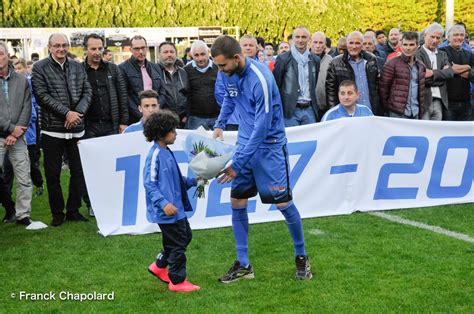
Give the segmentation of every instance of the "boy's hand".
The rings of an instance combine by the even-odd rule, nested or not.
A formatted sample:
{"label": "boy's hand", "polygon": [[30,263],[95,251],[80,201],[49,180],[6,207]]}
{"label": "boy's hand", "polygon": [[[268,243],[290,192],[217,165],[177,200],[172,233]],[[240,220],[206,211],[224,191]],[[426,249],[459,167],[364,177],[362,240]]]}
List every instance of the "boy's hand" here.
{"label": "boy's hand", "polygon": [[124,130],[126,129],[127,125],[120,124],[118,130],[120,134],[123,133]]}
{"label": "boy's hand", "polygon": [[199,185],[199,181],[202,181],[204,185],[207,185],[208,184],[208,180],[200,177],[198,176],[197,175],[196,180]]}
{"label": "boy's hand", "polygon": [[177,209],[172,203],[168,203],[163,209],[163,210],[167,216],[171,216],[176,215],[177,211]]}

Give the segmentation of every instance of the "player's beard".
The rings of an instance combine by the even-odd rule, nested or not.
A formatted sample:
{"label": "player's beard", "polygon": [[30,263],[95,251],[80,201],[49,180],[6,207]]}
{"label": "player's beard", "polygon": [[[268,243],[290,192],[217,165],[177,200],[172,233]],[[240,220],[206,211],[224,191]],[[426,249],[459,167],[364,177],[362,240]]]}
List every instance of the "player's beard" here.
{"label": "player's beard", "polygon": [[239,73],[243,70],[241,69],[239,69],[239,63],[237,62],[234,63],[234,68],[231,70],[227,72],[224,72],[226,75],[230,77],[231,76],[235,74],[235,73]]}

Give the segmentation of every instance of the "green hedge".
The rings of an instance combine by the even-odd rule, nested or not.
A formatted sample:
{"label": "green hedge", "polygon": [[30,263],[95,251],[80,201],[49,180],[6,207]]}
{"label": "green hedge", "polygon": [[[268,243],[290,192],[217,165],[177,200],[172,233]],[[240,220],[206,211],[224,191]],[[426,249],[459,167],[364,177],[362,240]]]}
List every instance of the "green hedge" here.
{"label": "green hedge", "polygon": [[[258,35],[275,42],[280,41],[292,32],[293,28],[299,25],[306,25],[311,31],[322,30],[330,37],[336,38],[356,29],[364,30],[368,27],[387,30],[393,27],[400,27],[404,30],[420,30],[434,21],[445,23],[445,0],[399,0],[395,1],[357,0],[305,0],[295,1],[273,0],[230,0],[226,1],[208,0],[144,0],[131,2],[127,0],[15,0],[1,0],[1,27],[174,27],[197,26],[239,26],[242,34],[246,33]],[[474,24],[474,14],[472,14],[472,0],[455,0],[455,20],[463,20],[471,30]]]}

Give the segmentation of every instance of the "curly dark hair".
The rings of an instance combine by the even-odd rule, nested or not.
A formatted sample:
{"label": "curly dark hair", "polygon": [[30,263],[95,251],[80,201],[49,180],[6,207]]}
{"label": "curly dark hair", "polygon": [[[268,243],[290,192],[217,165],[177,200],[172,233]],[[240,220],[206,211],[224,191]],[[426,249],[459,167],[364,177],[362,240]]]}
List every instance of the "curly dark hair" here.
{"label": "curly dark hair", "polygon": [[179,125],[179,120],[178,116],[174,113],[168,110],[161,110],[151,114],[146,120],[143,133],[147,140],[150,142],[159,140],[163,138],[170,132],[176,129]]}

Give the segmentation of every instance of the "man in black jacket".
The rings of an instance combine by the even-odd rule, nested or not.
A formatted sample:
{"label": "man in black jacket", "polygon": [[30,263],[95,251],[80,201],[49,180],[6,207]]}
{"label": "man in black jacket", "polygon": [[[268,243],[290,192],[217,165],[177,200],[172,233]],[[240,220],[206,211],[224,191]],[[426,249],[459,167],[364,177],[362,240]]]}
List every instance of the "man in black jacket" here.
{"label": "man in black jacket", "polygon": [[315,123],[317,118],[318,108],[318,104],[316,96],[316,85],[318,78],[320,59],[319,57],[310,53],[308,47],[310,36],[309,30],[302,26],[295,29],[293,35],[294,42],[289,51],[277,57],[273,73],[280,92],[283,106],[285,122],[286,127]]}
{"label": "man in black jacket", "polygon": [[424,105],[426,110],[422,118],[426,120],[442,120],[442,113],[448,109],[448,98],[446,81],[452,78],[454,74],[449,62],[446,52],[437,49],[442,39],[444,31],[443,27],[437,23],[433,23],[424,30],[424,43],[417,51],[415,57],[423,63],[426,67],[425,84],[425,90]]}
{"label": "man in black jacket", "polygon": [[138,109],[139,100],[138,97],[139,92],[152,89],[159,93],[159,104],[163,107],[166,103],[165,96],[165,91],[162,82],[160,71],[157,65],[150,62],[146,59],[148,48],[147,43],[145,38],[139,35],[131,37],[130,42],[132,54],[130,58],[119,65],[119,69],[121,70],[126,82],[128,99],[129,118],[128,125],[138,122],[141,119],[142,115]]}
{"label": "man in black jacket", "polygon": [[362,51],[363,35],[359,32],[352,32],[347,37],[347,50],[343,54],[333,58],[329,66],[326,81],[326,96],[329,107],[334,107],[339,103],[338,96],[338,92],[339,84],[345,80],[351,80],[356,82],[357,88],[360,92],[360,96],[357,103],[365,105],[371,109],[374,114],[381,115],[382,111],[380,107],[380,100],[378,90],[378,81],[379,71],[376,58],[373,54]]}
{"label": "man in black jacket", "polygon": [[188,77],[186,72],[182,67],[177,64],[177,51],[175,46],[173,43],[165,41],[161,43],[158,48],[159,52],[159,60],[158,67],[159,67],[163,85],[166,92],[165,95],[166,100],[164,105],[160,104],[160,108],[164,109],[168,109],[176,113],[179,117],[180,123],[179,128],[183,128],[187,120],[188,99],[187,94],[189,87]]}
{"label": "man in black jacket", "polygon": [[[88,35],[84,39],[84,51],[86,55],[86,59],[82,64],[85,68],[92,91],[92,96],[91,103],[85,121],[85,139],[121,133],[127,127],[128,119],[128,109],[127,102],[126,85],[121,72],[115,64],[103,61],[104,39],[98,35],[93,33]],[[93,217],[93,213],[87,191],[85,188],[84,193],[84,200],[88,208],[89,214]]]}
{"label": "man in black jacket", "polygon": [[90,105],[92,91],[84,67],[80,64],[67,58],[67,53],[69,49],[69,42],[67,37],[59,32],[50,36],[48,43],[49,56],[34,64],[32,76],[33,91],[41,111],[42,144],[44,155],[44,165],[50,204],[53,218],[51,225],[58,226],[62,224],[65,216],[63,212],[65,206],[60,181],[61,166],[63,153],[66,151],[69,160],[70,174],[69,193],[66,205],[66,219],[73,221],[88,221],[79,212],[84,181],[77,143],[84,134],[84,117]]}
{"label": "man in black jacket", "polygon": [[187,125],[187,129],[196,129],[201,126],[208,130],[212,130],[215,123],[220,112],[220,108],[218,105],[214,96],[215,92],[215,86],[218,72],[218,68],[209,57],[209,50],[205,42],[198,40],[191,45],[191,53],[193,60],[187,64],[184,68],[188,75],[189,83],[189,90],[188,99],[189,103],[188,112],[189,113]]}
{"label": "man in black jacket", "polygon": [[446,52],[454,74],[453,78],[447,80],[447,89],[449,104],[448,109],[443,111],[443,120],[454,121],[468,121],[472,120],[472,108],[470,104],[471,95],[470,92],[470,82],[474,82],[474,54],[470,51],[462,48],[464,41],[466,31],[462,25],[457,24],[450,29],[447,34],[449,45],[440,49]]}
{"label": "man in black jacket", "polygon": [[375,42],[376,42],[375,38],[371,35],[364,35],[363,39],[362,48],[363,51],[371,53],[376,57],[377,63],[379,70],[379,72],[381,72],[385,63],[385,52],[382,52],[383,56],[381,55],[380,50],[376,49],[376,47]]}
{"label": "man in black jacket", "polygon": [[100,36],[96,34],[90,34],[85,37],[84,42],[84,49],[86,56],[86,60],[82,63],[86,71],[92,90],[92,97],[91,102],[85,123],[85,138],[90,138],[115,134],[120,133],[127,127],[128,119],[128,110],[127,101],[126,84],[121,72],[116,65],[102,60],[104,39]]}

